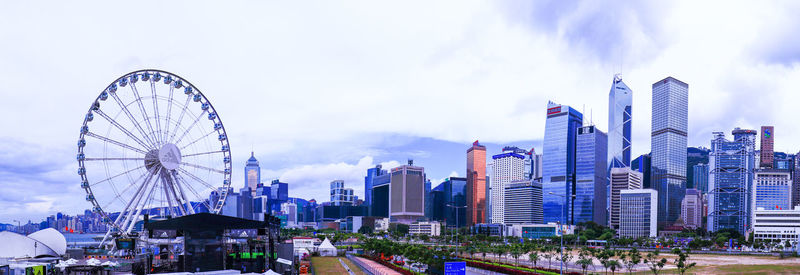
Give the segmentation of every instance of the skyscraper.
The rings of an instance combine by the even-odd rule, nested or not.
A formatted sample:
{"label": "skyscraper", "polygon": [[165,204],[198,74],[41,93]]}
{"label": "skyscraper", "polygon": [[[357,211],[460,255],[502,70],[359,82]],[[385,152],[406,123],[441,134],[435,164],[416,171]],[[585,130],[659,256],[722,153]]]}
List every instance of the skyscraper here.
{"label": "skyscraper", "polygon": [[504,220],[505,224],[523,224],[542,223],[543,219],[542,208],[542,185],[534,180],[525,179],[510,182],[505,185],[505,193]]}
{"label": "skyscraper", "polygon": [[467,182],[466,178],[456,177],[450,177],[434,188],[432,192],[433,212],[433,219],[439,221],[445,221],[448,227],[462,227],[467,224],[466,217],[466,210],[464,207],[466,204],[466,188]]}
{"label": "skyscraper", "polygon": [[703,194],[708,193],[708,176],[709,168],[708,164],[702,163],[693,166],[693,177],[694,185],[695,189],[699,190]]}
{"label": "skyscraper", "polygon": [[250,187],[252,194],[250,195],[255,196],[256,189],[258,184],[261,183],[260,174],[260,166],[258,160],[254,156],[254,152],[251,152],[251,157],[247,161],[246,165],[244,169],[245,179],[245,183],[244,187]]}
{"label": "skyscraper", "polygon": [[412,166],[412,162],[409,160],[409,165],[405,165],[391,169],[391,180],[389,188],[389,205],[390,219],[394,220],[400,223],[409,224],[425,217],[425,173],[423,167]]}
{"label": "skyscraper", "polygon": [[631,163],[631,169],[638,172],[642,173],[642,188],[649,189],[653,189],[651,182],[651,166],[652,158],[649,153],[641,155],[635,159]]}
{"label": "skyscraper", "polygon": [[543,143],[542,170],[543,202],[544,222],[561,222],[562,216],[566,224],[572,224],[572,196],[576,194],[574,188],[575,180],[576,140],[578,129],[582,124],[583,119],[581,113],[566,105],[562,105],[549,101]]}
{"label": "skyscraper", "polygon": [[733,131],[734,141],[725,140],[724,132],[714,132],[714,138],[711,142],[711,152],[709,156],[709,182],[707,231],[714,232],[725,228],[733,229],[745,234],[751,224],[750,220],[752,208],[751,194],[753,186],[755,163],[755,147],[757,131],[753,130],[746,130],[737,128]]}
{"label": "skyscraper", "polygon": [[525,157],[514,150],[508,147],[504,148],[503,153],[492,156],[493,174],[491,178],[491,185],[492,219],[491,223],[505,223],[504,218],[505,208],[505,186],[509,183],[513,181],[523,180],[525,173]]}
{"label": "skyscraper", "polygon": [[794,156],[793,174],[792,203],[792,207],[800,205],[800,151]]}
{"label": "skyscraper", "polygon": [[688,112],[688,84],[671,77],[669,77],[652,84],[652,123],[651,142],[652,164],[651,174],[652,178],[651,183],[658,192],[659,199],[658,208],[658,218],[659,226],[667,226],[675,222],[680,217],[681,202],[685,194],[686,180]]}
{"label": "skyscraper", "polygon": [[467,162],[466,166],[467,180],[467,215],[468,225],[472,225],[482,223],[486,223],[486,195],[487,191],[486,184],[486,147],[479,144],[477,139],[467,151]]}
{"label": "skyscraper", "polygon": [[365,177],[365,196],[364,201],[366,205],[372,205],[373,200],[372,197],[372,190],[375,177],[382,175],[387,173],[387,171],[382,169],[382,166],[379,164],[373,168],[369,168]]}
{"label": "skyscraper", "polygon": [[774,148],[774,126],[762,126],[761,131],[760,156],[760,168],[773,168]]}
{"label": "skyscraper", "polygon": [[576,152],[576,177],[574,207],[574,224],[592,221],[601,225],[607,225],[607,183],[608,179],[605,164],[608,147],[606,134],[593,126],[586,126],[578,129]]}
{"label": "skyscraper", "polygon": [[611,173],[610,180],[610,193],[609,222],[609,226],[615,229],[620,229],[620,222],[621,212],[625,205],[621,201],[621,195],[622,190],[628,190],[641,189],[642,175],[641,173],[631,170],[628,166],[624,168],[612,168],[610,172]]}
{"label": "skyscraper", "polygon": [[608,172],[612,168],[630,166],[631,159],[632,109],[632,92],[622,80],[619,75],[615,75],[609,94],[609,121],[607,158]]}
{"label": "skyscraper", "polygon": [[754,198],[753,210],[760,208],[769,209],[788,210],[792,209],[791,199],[792,181],[791,172],[772,169],[757,169],[754,175]]}
{"label": "skyscraper", "polygon": [[332,204],[336,206],[341,205],[353,205],[355,201],[355,197],[354,192],[352,188],[344,188],[344,181],[340,180],[335,180],[330,183],[330,200]]}

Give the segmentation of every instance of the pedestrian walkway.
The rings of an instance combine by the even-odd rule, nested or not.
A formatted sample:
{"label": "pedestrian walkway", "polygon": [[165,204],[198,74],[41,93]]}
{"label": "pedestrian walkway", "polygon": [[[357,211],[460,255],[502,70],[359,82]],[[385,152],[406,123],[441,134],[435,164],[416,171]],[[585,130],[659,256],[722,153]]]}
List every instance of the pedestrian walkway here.
{"label": "pedestrian walkway", "polygon": [[359,257],[348,255],[348,258],[354,263],[360,267],[366,272],[372,275],[399,275],[402,274],[389,268],[381,264],[371,260]]}

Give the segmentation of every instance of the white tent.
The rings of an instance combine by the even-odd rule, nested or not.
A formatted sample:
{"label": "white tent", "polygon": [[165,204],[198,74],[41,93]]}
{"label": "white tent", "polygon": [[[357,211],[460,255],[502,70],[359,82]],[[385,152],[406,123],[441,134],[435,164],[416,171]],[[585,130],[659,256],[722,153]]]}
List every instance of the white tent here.
{"label": "white tent", "polygon": [[337,256],[337,248],[331,244],[331,242],[326,238],[318,247],[317,249],[321,257],[322,256]]}

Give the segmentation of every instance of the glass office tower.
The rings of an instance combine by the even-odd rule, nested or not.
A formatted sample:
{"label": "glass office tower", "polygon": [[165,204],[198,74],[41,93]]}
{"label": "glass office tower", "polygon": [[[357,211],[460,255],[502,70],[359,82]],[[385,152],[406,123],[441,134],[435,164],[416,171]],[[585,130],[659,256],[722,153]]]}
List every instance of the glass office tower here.
{"label": "glass office tower", "polygon": [[708,218],[707,223],[708,231],[713,232],[727,228],[736,230],[745,235],[750,223],[752,204],[752,193],[755,164],[755,147],[757,131],[753,130],[746,130],[737,128],[733,131],[734,141],[726,140],[723,132],[714,132],[714,138],[711,142],[711,152],[709,156],[709,172]]}
{"label": "glass office tower", "polygon": [[698,190],[703,194],[708,194],[708,176],[709,168],[707,164],[703,163],[699,163],[693,167],[693,174],[694,188]]}
{"label": "glass office tower", "polygon": [[629,167],[631,161],[632,101],[632,92],[622,80],[619,75],[615,75],[609,95],[609,120],[607,158],[608,172],[612,168],[625,167]]}
{"label": "glass office tower", "polygon": [[658,192],[658,220],[659,226],[670,226],[680,217],[681,202],[685,194],[686,180],[688,112],[688,84],[668,76],[652,85],[652,121],[651,144],[652,164],[651,171],[651,184]]}
{"label": "glass office tower", "polygon": [[605,163],[608,148],[607,143],[608,136],[604,133],[593,126],[586,126],[578,129],[576,151],[576,179],[574,207],[574,223],[577,224],[583,222],[593,221],[598,224],[603,225],[607,225],[607,173]]}
{"label": "glass office tower", "polygon": [[567,224],[572,224],[572,195],[574,195],[575,173],[576,138],[578,130],[582,124],[582,114],[566,105],[549,102],[548,105],[543,146],[542,182],[544,222],[560,222],[563,216]]}

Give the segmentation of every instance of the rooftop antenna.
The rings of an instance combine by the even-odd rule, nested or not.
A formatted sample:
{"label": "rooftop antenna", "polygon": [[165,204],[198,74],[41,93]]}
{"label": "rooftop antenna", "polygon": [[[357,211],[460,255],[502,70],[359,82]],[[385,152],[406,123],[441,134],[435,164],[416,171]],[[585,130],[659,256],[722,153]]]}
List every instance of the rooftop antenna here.
{"label": "rooftop antenna", "polygon": [[[582,114],[585,114],[585,104],[583,104],[582,107]],[[584,124],[581,126],[587,126],[586,123],[585,119],[582,124]]]}

